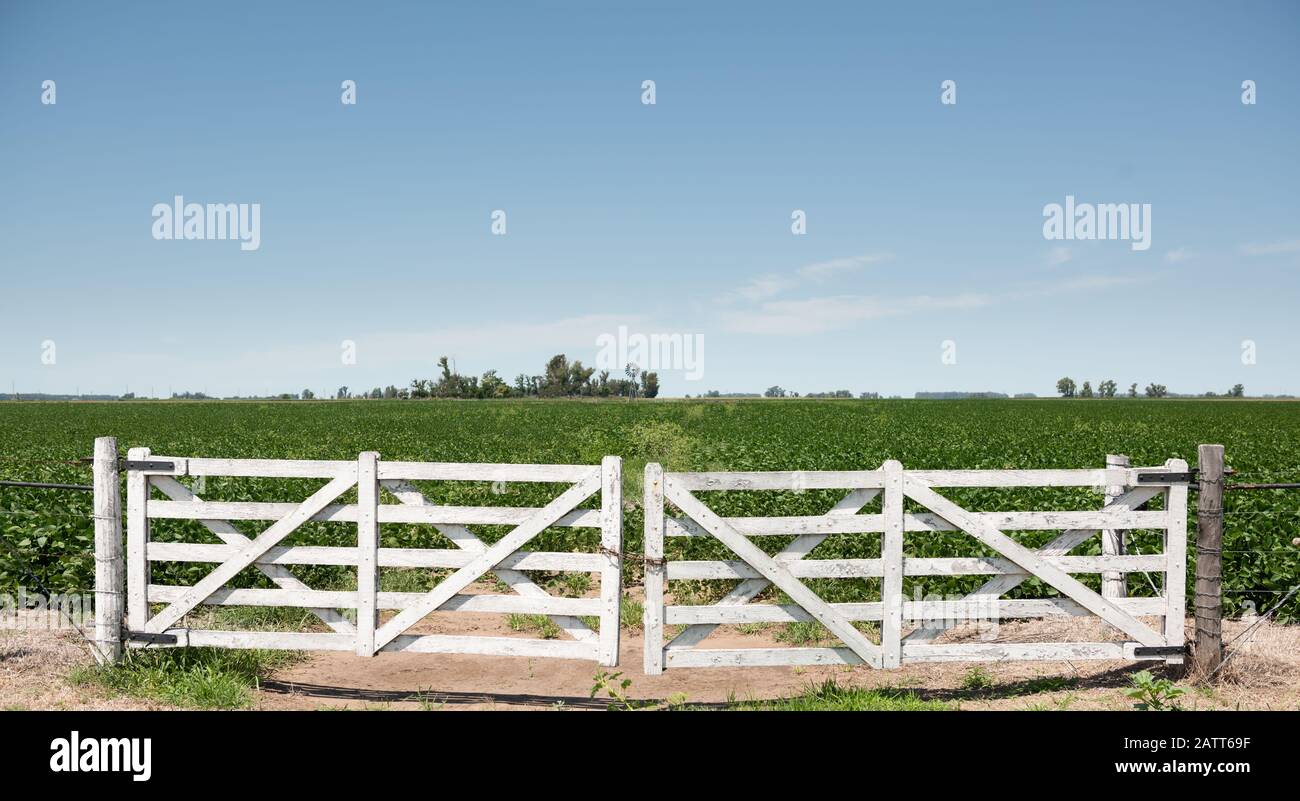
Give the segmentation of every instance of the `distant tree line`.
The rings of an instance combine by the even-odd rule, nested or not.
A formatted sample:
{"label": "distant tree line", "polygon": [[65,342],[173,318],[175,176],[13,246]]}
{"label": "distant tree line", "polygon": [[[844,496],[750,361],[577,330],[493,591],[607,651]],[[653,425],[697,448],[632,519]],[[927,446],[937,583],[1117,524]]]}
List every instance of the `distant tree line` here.
{"label": "distant tree line", "polygon": [[[1095,390],[1089,381],[1085,381],[1080,389],[1074,380],[1067,376],[1058,380],[1056,387],[1058,394],[1064,398],[1112,398],[1116,397],[1118,388],[1116,382],[1108,379],[1099,383]],[[1221,396],[1213,391],[1206,392],[1201,395],[1172,395],[1172,397],[1227,397],[1240,398],[1245,397],[1244,386],[1238,383]],[[1163,398],[1171,396],[1166,385],[1152,382],[1145,388],[1144,395],[1148,398]],[[1138,398],[1138,383],[1131,383],[1126,394],[1130,398]]]}
{"label": "distant tree line", "polygon": [[624,377],[612,377],[609,371],[585,367],[580,360],[569,361],[566,355],[558,354],[549,359],[541,375],[518,374],[511,384],[499,377],[496,370],[488,370],[481,376],[464,375],[455,370],[446,355],[438,360],[439,374],[431,378],[416,378],[406,387],[389,386],[355,394],[346,386],[339,387],[335,395],[336,399],[360,398],[379,399],[488,399],[530,397],[597,397],[656,398],[660,390],[657,372],[642,371],[637,364],[629,363],[624,370]]}

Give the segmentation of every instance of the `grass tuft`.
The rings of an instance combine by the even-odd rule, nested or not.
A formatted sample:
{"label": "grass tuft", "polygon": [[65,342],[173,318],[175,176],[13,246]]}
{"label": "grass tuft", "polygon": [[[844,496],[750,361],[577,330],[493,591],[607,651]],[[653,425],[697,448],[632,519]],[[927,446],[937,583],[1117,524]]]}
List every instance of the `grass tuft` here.
{"label": "grass tuft", "polygon": [[784,699],[743,701],[730,703],[727,709],[742,711],[939,711],[953,709],[953,705],[940,701],[923,699],[911,690],[890,687],[870,688],[840,685],[833,677],[818,684],[811,685],[802,695]]}
{"label": "grass tuft", "polygon": [[178,648],[128,651],[121,663],[110,666],[88,666],[74,669],[68,678],[74,686],[103,688],[113,694],[153,700],[172,706],[205,709],[238,709],[248,707],[252,701],[252,690],[274,670],[302,658],[299,652],[256,650],[235,650],[211,648]]}

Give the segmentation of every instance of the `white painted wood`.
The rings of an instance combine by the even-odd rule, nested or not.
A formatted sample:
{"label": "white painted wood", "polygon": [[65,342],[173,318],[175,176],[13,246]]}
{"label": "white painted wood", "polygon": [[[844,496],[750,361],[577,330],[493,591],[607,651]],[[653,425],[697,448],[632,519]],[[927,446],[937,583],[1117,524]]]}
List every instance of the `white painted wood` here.
{"label": "white painted wood", "polygon": [[92,465],[94,493],[95,618],[94,657],[101,664],[113,664],[120,660],[122,653],[121,629],[125,605],[124,600],[126,589],[124,566],[117,440],[113,437],[100,437],[95,439]]}
{"label": "white painted wood", "polygon": [[885,524],[881,547],[883,571],[883,577],[881,593],[883,611],[881,629],[882,668],[897,668],[901,663],[901,632],[903,612],[904,511],[903,468],[900,462],[888,459],[882,466],[885,477],[883,492],[882,513]]}
{"label": "white painted wood", "polygon": [[782,648],[707,649],[702,648],[678,649],[669,647],[665,655],[666,668],[687,667],[755,667],[833,665],[860,665],[865,663],[852,649],[840,647],[836,648],[808,648],[804,647]]}
{"label": "white painted wood", "polygon": [[370,658],[375,652],[374,640],[378,617],[377,599],[379,588],[379,524],[378,520],[379,494],[378,474],[379,456],[377,452],[370,451],[360,453],[356,467],[357,497],[357,588],[355,606],[357,610],[356,637],[356,654]]}
{"label": "white painted wood", "polygon": [[[1092,616],[1092,612],[1073,601],[1061,598],[1003,600],[905,601],[901,619],[908,620],[948,619],[957,621],[1072,616]],[[797,605],[757,604],[731,605],[705,604],[687,606],[671,605],[665,606],[665,622],[670,625],[807,622],[815,619]],[[855,621],[880,621],[883,616],[883,606],[879,602],[830,604],[832,608],[848,619]],[[1165,601],[1160,598],[1126,598],[1115,600],[1118,607],[1133,615],[1159,615],[1165,611]]]}
{"label": "white painted wood", "polygon": [[176,638],[176,642],[171,644],[134,642],[128,644],[133,648],[194,647],[215,647],[235,649],[354,651],[355,635],[333,632],[231,631],[170,628],[158,633]]}
{"label": "white painted wood", "polygon": [[[1185,641],[1187,551],[1187,524],[1188,486],[1184,484],[1169,487],[1166,491],[1165,502],[1168,518],[1164,547],[1166,562],[1164,589],[1167,611],[1163,621],[1165,644],[1170,647],[1184,647]],[[1166,462],[1166,468],[1171,472],[1187,472],[1188,463],[1181,459],[1171,459]],[[1167,664],[1183,664],[1184,658],[1181,654],[1165,660]]]}
{"label": "white painted wood", "polygon": [[904,643],[904,662],[987,661],[1028,660],[1066,661],[1101,660],[1124,660],[1131,651],[1131,647],[1126,651],[1125,643],[1104,643],[1068,642],[1061,643],[988,644],[968,643],[934,645],[922,643]]}
{"label": "white painted wood", "polygon": [[571,487],[542,509],[531,519],[521,524],[483,552],[472,556],[470,562],[445,579],[435,588],[427,594],[422,602],[406,609],[380,627],[376,633],[376,646],[383,647],[412,625],[456,594],[554,522],[601,487],[601,472],[599,468],[593,470],[589,469],[588,477]]}
{"label": "white painted wood", "polygon": [[[146,588],[149,582],[148,542],[149,538],[149,477],[138,471],[127,471],[127,538],[126,551],[128,628],[132,631],[143,631],[148,620],[149,611],[146,598]],[[128,461],[145,461],[149,459],[150,448],[131,448],[128,452]]]}
{"label": "white painted wood", "polygon": [[[1102,555],[1121,555],[1125,553],[1125,529],[1109,526],[1101,531]],[[1108,571],[1102,574],[1102,596],[1109,598],[1118,598],[1127,596],[1125,573],[1117,571]],[[1130,458],[1125,455],[1108,454],[1106,458],[1107,468],[1130,468]],[[1107,485],[1105,492],[1107,505],[1111,504],[1126,491],[1126,487],[1122,484]]]}
{"label": "white painted wood", "polygon": [[[519,594],[534,598],[551,598],[550,594],[521,572],[498,566],[492,571],[496,577]],[[460,548],[469,553],[477,553],[486,549],[486,545],[471,531],[462,525],[452,524],[435,524],[435,528]],[[404,504],[423,507],[434,506],[419,489],[405,480],[388,479],[381,482],[382,486]],[[577,640],[594,641],[597,635],[582,620],[570,616],[556,615],[551,617],[552,622]],[[465,562],[454,566],[459,567],[468,562],[468,557]],[[384,558],[381,553],[381,566]]]}
{"label": "white painted wood", "polygon": [[599,644],[599,663],[606,666],[617,666],[619,657],[622,556],[623,541],[622,532],[622,490],[621,459],[616,456],[606,456],[602,459],[601,472],[601,484],[602,556],[607,561],[601,573],[600,587],[602,607],[600,615]]}
{"label": "white painted wood", "polygon": [[[500,637],[444,635],[401,635],[382,649],[390,652],[464,654],[595,660],[597,656],[597,644],[584,642]],[[175,645],[132,643],[134,648],[185,647],[216,647],[238,649],[353,651],[355,639],[352,635],[336,633],[257,631],[222,631],[173,628],[161,633],[177,637]]]}
{"label": "white painted wood", "polygon": [[741,490],[796,490],[880,488],[883,484],[883,474],[879,471],[776,471],[772,472],[703,472],[671,473],[671,480],[685,491]]}
{"label": "white painted wood", "polygon": [[[434,505],[418,506],[384,504],[379,507],[379,523],[448,525],[457,524],[516,525],[528,519],[540,509],[529,507],[465,507]],[[292,503],[254,502],[210,502],[156,501],[150,504],[150,517],[156,519],[279,520],[298,506]],[[312,516],[312,522],[357,523],[357,509],[355,505],[331,504]],[[576,510],[557,521],[556,526],[600,528],[599,512],[595,510]]]}
{"label": "white painted wood", "polygon": [[[852,489],[823,517],[834,519],[854,517],[881,492],[879,487]],[[824,533],[811,532],[801,534],[777,554],[776,559],[784,564],[796,565],[811,553],[827,537]],[[754,575],[725,577],[747,579],[739,584],[718,603],[735,604],[748,602],[769,586],[769,582],[742,562],[744,568],[752,571]],[[688,627],[672,639],[670,646],[682,648],[697,644],[705,639],[715,629],[716,625],[699,625]],[[672,571],[676,563],[668,565],[666,578],[674,578]],[[878,562],[878,560],[856,560],[860,562]],[[853,569],[853,565],[847,563],[846,569]]]}
{"label": "white painted wood", "polygon": [[[506,557],[499,565],[516,570],[599,572],[605,562],[599,554],[552,552],[520,552]],[[254,563],[260,567],[264,566],[297,564],[312,565],[356,565],[357,549],[350,547],[312,546],[272,547]],[[380,567],[434,567],[457,568],[465,566],[474,556],[474,552],[440,549],[381,548],[379,552]],[[204,562],[225,562],[240,550],[233,545],[151,542],[149,554],[150,561]]]}
{"label": "white painted wood", "polygon": [[718,516],[686,490],[678,487],[672,477],[665,477],[665,497],[688,515],[704,526],[720,541],[762,574],[764,578],[782,590],[796,603],[805,609],[866,662],[878,667],[881,662],[881,648],[867,640],[863,634],[788,572],[785,566],[768,556],[760,549],[730,527]]}
{"label": "white painted wood", "polygon": [[251,477],[309,478],[332,478],[352,475],[355,470],[355,461],[332,461],[298,460],[189,458],[158,456],[152,460],[157,462],[171,461],[184,468],[182,472],[172,472],[173,475]]}
{"label": "white painted wood", "polygon": [[[1160,511],[1136,511],[1124,509],[1088,511],[1004,512],[971,512],[988,524],[1005,531],[1117,527],[1122,528],[1159,528],[1165,525],[1164,513]],[[834,534],[879,533],[884,531],[883,515],[852,515],[846,516],[730,517],[722,518],[744,536],[788,536],[794,534]],[[905,513],[904,530],[908,532],[935,532],[960,530],[935,513]],[[672,537],[706,537],[710,536],[701,526],[687,518],[677,517],[666,520],[666,535]]]}
{"label": "white painted wood", "polygon": [[[1066,554],[1096,534],[1097,530],[1091,527],[1066,531],[1038,550],[1039,555],[1050,558]],[[996,598],[1017,587],[1027,579],[1028,575],[1004,575],[989,581],[967,596],[967,599],[992,597]],[[1107,510],[1129,509],[1136,510],[1161,493],[1159,488],[1140,487],[1133,489],[1112,501]],[[926,627],[911,632],[903,640],[922,642],[932,641],[942,632],[942,628]],[[1136,572],[1135,568],[1126,572]]]}
{"label": "white painted wood", "polygon": [[583,465],[453,463],[386,461],[380,464],[379,475],[381,480],[421,480],[442,481],[509,482],[576,483],[583,480],[593,468]]}
{"label": "white painted wood", "polygon": [[[903,557],[903,575],[913,576],[997,575],[1024,580],[1031,576],[1009,559],[998,557],[947,557],[931,558]],[[1162,553],[1114,557],[1094,556],[1063,556],[1043,557],[1050,563],[1069,573],[1098,573],[1119,568],[1127,572],[1163,572],[1167,561]],[[884,577],[884,566],[881,559],[818,559],[788,562],[787,566],[793,576],[800,578],[841,578]],[[758,571],[739,560],[682,560],[668,563],[667,578],[673,580],[731,579],[754,579],[759,576]]]}
{"label": "white painted wood", "polygon": [[[883,577],[883,562],[879,559],[808,559],[804,560],[780,560],[784,567],[796,578],[844,578]],[[764,581],[764,588],[770,585],[756,568],[740,560],[683,560],[669,562],[666,567],[666,578],[672,580],[733,579]],[[759,593],[755,592],[744,598],[723,598],[719,603],[743,603]]]}
{"label": "white painted wood", "polygon": [[[324,608],[357,608],[357,593],[350,591],[328,591],[305,589],[278,589],[221,587],[202,600],[201,605]],[[181,599],[191,587],[184,585],[165,585],[151,584],[148,588],[148,598],[151,603],[171,603]]]}
{"label": "white painted wood", "polygon": [[383,651],[391,652],[464,654],[588,660],[598,660],[598,644],[588,642],[481,636],[441,635],[400,635],[383,647]]}
{"label": "white painted wood", "polygon": [[664,595],[665,571],[663,563],[664,555],[664,522],[663,469],[659,463],[648,463],[645,468],[643,485],[644,497],[644,549],[645,553],[643,614],[644,618],[644,671],[646,675],[658,675],[663,672],[664,664],[663,630],[664,622]]}
{"label": "white painted wood", "polygon": [[[441,607],[438,611],[454,611],[557,615],[600,615],[604,609],[600,600],[593,598],[567,598],[561,597],[531,598],[519,596],[486,595],[456,595]],[[277,607],[335,608],[357,608],[357,593],[348,591],[292,590],[222,587],[203,600],[204,605]],[[380,609],[405,609],[419,602],[426,594],[418,592],[381,592],[376,593],[376,607]],[[149,585],[150,602],[171,603],[182,597],[188,587],[173,585]]]}
{"label": "white painted wood", "polygon": [[907,476],[913,481],[927,486],[942,487],[1040,487],[1044,486],[1104,488],[1113,484],[1132,484],[1131,471],[1110,469],[1059,469],[1032,470],[907,470]]}
{"label": "white painted wood", "polygon": [[907,496],[933,510],[983,543],[1003,555],[1065,595],[1091,610],[1105,621],[1145,645],[1154,646],[1163,644],[1164,638],[1045,559],[1036,552],[1021,545],[942,496],[913,476],[909,475],[903,480]]}
{"label": "white painted wood", "polygon": [[[1049,661],[1103,661],[1134,660],[1133,643],[1078,643],[968,644],[936,645],[904,642],[902,662],[906,664],[923,662],[1032,660]],[[666,655],[667,667],[751,667],[772,666],[861,665],[863,661],[848,648],[754,648],[750,649],[670,649]]]}
{"label": "white painted wood", "polygon": [[253,564],[257,558],[290,534],[327,504],[356,483],[355,462],[352,473],[336,477],[306,500],[296,510],[270,526],[252,542],[240,548],[234,557],[220,565],[194,586],[179,600],[174,602],[147,623],[144,630],[148,632],[159,632],[169,628],[206,597],[244,569]]}
{"label": "white painted wood", "polygon": [[[224,552],[204,561],[221,562],[233,557],[238,551],[239,546],[247,545],[251,540],[232,524],[224,520],[200,520],[199,522],[229,546]],[[309,590],[309,586],[298,580],[285,566],[258,561],[254,566],[282,589]],[[150,479],[154,486],[167,496],[179,500],[202,500],[172,476],[156,476]],[[355,631],[355,627],[333,608],[314,608],[309,610],[336,632],[351,633]],[[170,560],[165,558],[172,547],[187,547],[181,544],[165,543],[153,543],[150,548],[149,561],[189,561],[180,559]],[[352,605],[350,600],[344,607]]]}

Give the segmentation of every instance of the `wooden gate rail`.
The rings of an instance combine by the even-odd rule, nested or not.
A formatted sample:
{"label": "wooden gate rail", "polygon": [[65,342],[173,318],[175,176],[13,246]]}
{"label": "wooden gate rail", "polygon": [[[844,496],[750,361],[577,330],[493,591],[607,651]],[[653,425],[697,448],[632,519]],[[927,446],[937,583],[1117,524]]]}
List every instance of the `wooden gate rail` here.
{"label": "wooden gate rail", "polygon": [[[873,471],[730,473],[664,473],[659,464],[647,464],[645,476],[646,544],[645,671],[653,676],[667,667],[851,664],[894,667],[904,663],[929,661],[1139,659],[1182,661],[1186,562],[1187,464],[1173,459],[1161,467],[1122,468],[1118,456],[1109,468],[1078,470],[906,470],[894,460]],[[1042,617],[1095,616],[1126,635],[1123,642],[934,644],[943,629],[930,621]],[[1104,508],[1084,511],[969,512],[942,496],[937,487],[1091,487],[1106,491]],[[699,491],[840,489],[847,494],[824,515],[776,517],[720,517],[692,493]],[[818,621],[842,641],[843,647],[714,649],[696,647],[720,624]],[[915,558],[904,555],[904,534],[961,531],[999,554],[995,557]],[[1121,532],[1130,529],[1160,529],[1165,532],[1163,553],[1127,556],[1108,546],[1101,556],[1071,556],[1068,552],[1101,532]],[[906,600],[902,592],[903,576],[988,575],[994,577],[961,600]],[[1103,597],[1070,574],[1122,575],[1133,572],[1164,573],[1163,594],[1152,598]],[[804,578],[881,578],[881,601],[865,603],[825,603],[800,580]],[[736,587],[717,603],[704,605],[665,604],[666,580],[737,579]],[[809,554],[830,535],[881,534],[881,558],[809,559]],[[720,560],[665,560],[664,537],[714,537],[740,558]],[[1029,578],[1038,578],[1064,597],[1010,600],[1000,597]],[[1030,550],[1004,533],[1023,530],[1062,530],[1061,534],[1043,547]],[[750,541],[751,537],[794,535],[795,539],[772,557]],[[794,602],[789,604],[750,604],[752,600],[773,584]],[[870,620],[880,623],[880,644],[872,643],[852,624]],[[880,513],[860,514],[866,505],[883,493]],[[671,624],[686,627],[665,645],[663,629]],[[1164,497],[1163,510],[1140,508],[1155,497]],[[1138,618],[1153,616],[1163,619],[1155,630]],[[905,498],[927,511],[905,512]],[[676,506],[681,516],[666,516],[665,504]],[[901,633],[905,622],[916,626],[906,637]]]}
{"label": "wooden gate rail", "polygon": [[[384,462],[373,452],[362,453],[357,461],[328,461],[152,457],[147,448],[129,450],[127,465],[127,620],[132,646],[204,646],[352,651],[366,657],[381,651],[507,655],[588,659],[615,666],[618,657],[622,534],[621,459],[610,456],[597,466]],[[547,615],[572,637],[572,641],[407,633],[411,626],[433,611],[464,611]],[[179,626],[185,615],[200,605],[307,607],[332,631],[326,632],[215,631]],[[412,481],[539,482],[571,485],[544,507],[447,506],[430,502]],[[213,502],[198,497],[178,476],[225,476],[328,479],[328,483],[301,503]],[[599,553],[541,552],[520,549],[550,526],[600,529]],[[600,598],[555,598],[526,575],[529,570],[593,572],[600,575]],[[430,524],[453,541],[454,549],[389,548],[378,545],[380,524]],[[387,567],[449,568],[454,571],[429,592],[379,592],[379,569]],[[358,532],[356,547],[282,545],[299,526],[308,521],[352,523]],[[339,565],[357,568],[356,591],[314,590],[295,577],[289,565]],[[150,520],[198,520],[223,544],[150,542]],[[156,561],[214,563],[218,566],[193,586],[158,585],[149,582],[149,564]],[[226,582],[250,566],[265,575],[277,588],[230,588]],[[491,572],[515,594],[464,594],[463,589]],[[484,543],[467,525],[515,526],[495,544]],[[262,533],[250,539],[229,521],[271,521]],[[597,492],[602,499],[599,511],[576,508]],[[355,485],[357,503],[337,502]],[[590,629],[580,617],[598,617],[598,630]],[[398,614],[381,623],[379,610],[395,610]],[[357,609],[355,625],[339,609]],[[398,503],[380,502],[385,491]],[[165,605],[154,615],[150,604]]]}

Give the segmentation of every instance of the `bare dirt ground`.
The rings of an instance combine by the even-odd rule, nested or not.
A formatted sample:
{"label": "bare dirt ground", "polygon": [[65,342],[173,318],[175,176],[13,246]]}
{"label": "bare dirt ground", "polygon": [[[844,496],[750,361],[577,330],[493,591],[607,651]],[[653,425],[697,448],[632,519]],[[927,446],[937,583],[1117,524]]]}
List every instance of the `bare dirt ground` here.
{"label": "bare dirt ground", "polygon": [[[277,673],[254,693],[257,709],[505,709],[568,710],[607,708],[608,699],[589,697],[595,674],[602,670],[619,671],[632,682],[629,697],[666,701],[675,695],[691,704],[721,704],[731,700],[770,699],[799,695],[811,685],[832,677],[843,686],[906,688],[926,699],[945,701],[961,709],[1041,710],[1119,710],[1133,707],[1126,694],[1131,674],[1146,666],[1160,672],[1160,663],[1078,662],[1028,662],[980,663],[992,687],[975,690],[966,685],[974,663],[919,664],[888,671],[854,667],[676,669],[654,677],[643,675],[640,631],[623,629],[620,668],[605,669],[584,661],[459,655],[383,654],[367,659],[344,653],[313,653]],[[159,709],[158,703],[111,696],[101,689],[75,687],[66,677],[75,667],[92,663],[88,648],[74,631],[0,630],[0,709]],[[1189,691],[1178,701],[1184,709],[1300,709],[1300,626],[1262,625],[1210,688],[1179,682]],[[1111,639],[1089,622],[1067,619],[1002,624],[998,640],[1023,641]],[[417,630],[530,638],[536,633],[512,631],[501,615],[464,613],[430,615]],[[748,634],[723,626],[704,642],[707,647],[781,646],[772,637],[775,628]],[[1225,642],[1247,627],[1239,621],[1225,621]],[[945,633],[947,642],[976,638],[976,631]]]}

